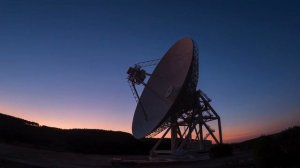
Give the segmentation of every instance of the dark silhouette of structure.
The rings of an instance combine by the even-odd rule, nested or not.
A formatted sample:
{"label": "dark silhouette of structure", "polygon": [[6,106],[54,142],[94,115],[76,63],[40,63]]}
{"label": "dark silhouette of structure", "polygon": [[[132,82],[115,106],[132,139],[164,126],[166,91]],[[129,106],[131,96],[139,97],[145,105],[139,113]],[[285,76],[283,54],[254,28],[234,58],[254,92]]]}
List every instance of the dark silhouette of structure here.
{"label": "dark silhouette of structure", "polygon": [[[129,84],[137,103],[132,125],[133,136],[137,138],[150,137],[154,137],[162,132],[161,139],[150,151],[150,159],[161,154],[165,155],[169,154],[171,157],[176,158],[194,153],[208,151],[207,141],[207,137],[211,136],[217,145],[222,143],[222,133],[220,116],[215,111],[210,104],[210,99],[201,90],[197,90],[197,85],[199,76],[198,67],[198,51],[195,42],[189,38],[183,38],[176,42],[159,61],[152,73],[147,72],[143,68],[150,65],[155,65],[154,62],[159,60],[153,60],[136,64],[127,70]],[[157,150],[161,142],[169,132],[171,136],[171,144],[169,150]],[[208,123],[212,121],[217,121],[217,126],[218,136],[215,131]],[[135,86],[142,84],[144,87],[143,92],[139,95]],[[148,82],[145,81],[148,75],[149,77]]]}

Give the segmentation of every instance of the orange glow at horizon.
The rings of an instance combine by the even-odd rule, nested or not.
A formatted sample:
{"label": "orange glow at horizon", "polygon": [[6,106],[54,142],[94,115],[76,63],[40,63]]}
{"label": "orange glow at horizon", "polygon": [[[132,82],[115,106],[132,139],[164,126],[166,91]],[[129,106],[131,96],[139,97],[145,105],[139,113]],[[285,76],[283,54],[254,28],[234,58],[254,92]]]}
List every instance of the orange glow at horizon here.
{"label": "orange glow at horizon", "polygon": [[[84,129],[84,128],[89,129],[99,129],[117,131],[121,131],[129,133],[131,133],[131,125],[123,121],[118,120],[108,116],[102,117],[104,118],[95,119],[95,116],[87,117],[83,119],[82,117],[78,116],[66,118],[66,117],[62,118],[55,116],[41,116],[35,113],[32,114],[33,110],[29,109],[24,109],[20,110],[16,108],[12,108],[7,106],[1,105],[0,106],[0,113],[1,113],[24,119],[30,121],[35,122],[41,125],[46,126],[59,128],[66,129],[71,129],[75,128]],[[30,111],[31,113],[28,112]],[[100,122],[95,122],[98,121]],[[119,124],[114,124],[117,123]]]}
{"label": "orange glow at horizon", "polygon": [[251,123],[237,124],[237,126],[235,127],[224,127],[223,130],[223,139],[225,143],[230,143],[239,142],[243,141],[262,136],[263,135],[267,135],[277,133],[286,129],[290,127],[297,126],[299,126],[300,122],[300,119],[293,118],[293,116],[284,118],[277,119],[273,119],[256,121],[255,124]]}
{"label": "orange glow at horizon", "polygon": [[[124,120],[116,118],[114,118],[106,113],[102,113],[97,116],[90,116],[74,114],[70,112],[73,111],[69,109],[65,109],[58,111],[69,111],[68,115],[64,115],[64,117],[52,115],[51,110],[42,110],[42,109],[20,106],[18,108],[0,104],[0,113],[2,113],[10,115],[27,120],[39,123],[41,125],[60,128],[65,129],[80,128],[95,129],[99,129],[117,131],[121,131],[131,133],[131,119]],[[297,121],[293,122],[289,122],[293,119],[286,117],[288,118],[274,120],[270,120],[267,122],[263,121],[258,121],[254,124],[250,122],[248,123],[238,123],[234,126],[229,124],[223,126],[223,142],[227,143],[231,143],[238,142],[250,139],[264,135],[275,133],[283,130],[291,126],[297,125]],[[46,112],[47,116],[42,116],[37,112],[42,112],[40,111]],[[218,133],[216,130],[216,134],[218,137]],[[211,140],[211,137],[207,138]]]}

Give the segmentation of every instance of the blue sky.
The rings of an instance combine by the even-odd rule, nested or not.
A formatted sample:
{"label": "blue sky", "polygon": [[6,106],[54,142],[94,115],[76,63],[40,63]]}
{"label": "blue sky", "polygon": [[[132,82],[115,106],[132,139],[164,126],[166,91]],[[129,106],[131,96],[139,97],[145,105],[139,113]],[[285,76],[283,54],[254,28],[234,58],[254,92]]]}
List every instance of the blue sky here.
{"label": "blue sky", "polygon": [[126,72],[128,67],[137,62],[160,58],[175,41],[186,36],[193,38],[198,43],[200,62],[200,77],[198,87],[205,91],[213,101],[212,104],[222,117],[224,132],[233,140],[241,139],[280,130],[292,125],[300,125],[300,56],[300,14],[298,1],[257,1],[253,0],[241,1],[143,1],[131,0],[124,1],[46,0],[26,0],[0,1],[0,111],[47,125],[65,128],[93,128],[119,130],[130,132],[135,103],[126,80]]}

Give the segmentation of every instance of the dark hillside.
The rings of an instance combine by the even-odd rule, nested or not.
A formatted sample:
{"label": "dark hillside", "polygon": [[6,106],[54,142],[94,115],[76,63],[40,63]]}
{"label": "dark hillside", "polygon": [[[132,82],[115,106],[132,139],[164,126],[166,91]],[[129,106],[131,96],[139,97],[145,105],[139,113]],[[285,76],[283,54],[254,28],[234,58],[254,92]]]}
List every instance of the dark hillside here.
{"label": "dark hillside", "polygon": [[41,126],[37,123],[14,117],[0,113],[0,141],[7,143],[14,144],[18,144],[27,145],[38,148],[44,148],[53,150],[64,151],[68,151],[86,153],[109,154],[147,154],[153,142],[149,144],[148,142],[141,141],[134,139],[132,135],[128,133],[113,131],[100,130],[94,129],[62,129],[44,126]]}
{"label": "dark hillside", "polygon": [[253,139],[242,142],[241,143],[233,144],[232,145],[236,150],[245,151],[253,151],[253,157],[256,163],[257,167],[285,167],[300,166],[299,156],[300,146],[300,126],[295,126],[282,131],[282,132],[270,135],[266,135]]}

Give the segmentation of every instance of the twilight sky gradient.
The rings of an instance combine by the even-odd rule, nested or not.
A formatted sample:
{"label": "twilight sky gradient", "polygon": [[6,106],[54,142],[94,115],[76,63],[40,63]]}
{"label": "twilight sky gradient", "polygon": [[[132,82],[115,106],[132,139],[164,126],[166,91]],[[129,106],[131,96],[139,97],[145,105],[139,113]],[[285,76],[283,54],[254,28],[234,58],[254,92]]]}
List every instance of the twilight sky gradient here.
{"label": "twilight sky gradient", "polygon": [[251,0],[245,1],[182,1],[166,0],[162,1],[130,0],[125,1],[109,0],[103,1],[87,0],[0,0],[0,112],[40,123],[44,125],[66,128],[95,128],[131,132],[131,123],[135,107],[135,103],[126,80],[126,72],[128,67],[137,62],[160,58],[175,41],[186,36],[192,37],[198,44],[200,60],[200,78],[198,87],[208,94],[216,111],[221,115],[225,142],[233,142],[281,130],[293,125],[300,125],[300,1],[274,1],[264,2]]}

